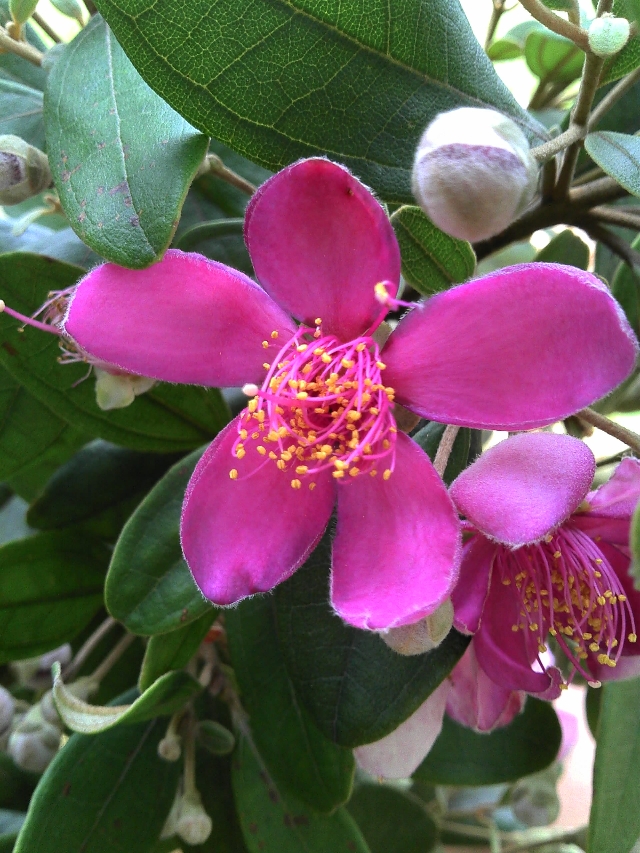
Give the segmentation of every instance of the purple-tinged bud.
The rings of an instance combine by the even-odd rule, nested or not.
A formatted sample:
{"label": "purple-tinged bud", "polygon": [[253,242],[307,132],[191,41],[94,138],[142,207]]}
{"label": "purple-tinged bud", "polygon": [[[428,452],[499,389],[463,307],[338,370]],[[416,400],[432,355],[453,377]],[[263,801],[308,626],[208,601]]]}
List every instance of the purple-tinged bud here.
{"label": "purple-tinged bud", "polygon": [[49,168],[47,156],[38,149],[30,145],[20,138],[13,135],[1,135],[0,140],[0,205],[12,205],[27,200],[52,185],[52,177]]}
{"label": "purple-tinged bud", "polygon": [[401,655],[409,656],[421,654],[438,647],[448,634],[453,624],[453,606],[448,598],[436,611],[418,622],[392,629],[380,634],[386,645]]}
{"label": "purple-tinged bud", "polygon": [[437,116],[423,133],[416,152],[412,180],[413,192],[420,206],[435,225],[451,236],[471,242],[487,239],[503,230],[524,212],[536,191],[538,180],[538,164],[531,154],[526,137],[513,121],[495,110],[462,107]]}

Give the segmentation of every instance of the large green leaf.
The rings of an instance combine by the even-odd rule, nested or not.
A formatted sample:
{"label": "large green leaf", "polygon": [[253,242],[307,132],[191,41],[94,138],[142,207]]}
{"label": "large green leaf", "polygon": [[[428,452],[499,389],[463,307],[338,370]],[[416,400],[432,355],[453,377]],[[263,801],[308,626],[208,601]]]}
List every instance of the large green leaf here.
{"label": "large green leaf", "polygon": [[164,674],[172,670],[178,670],[185,666],[197,651],[210,628],[216,613],[215,608],[210,608],[200,618],[168,633],[152,636],[147,645],[140,674],[139,683],[140,690],[145,690]]}
{"label": "large green leaf", "polygon": [[102,706],[90,704],[80,699],[63,683],[60,676],[60,664],[56,663],[53,668],[53,695],[56,707],[64,723],[73,731],[85,734],[97,734],[119,724],[133,724],[146,721],[161,716],[169,716],[180,710],[203,689],[200,683],[188,673],[180,671],[165,674],[151,685],[147,690],[130,703],[119,705]]}
{"label": "large green leaf", "polygon": [[[218,390],[176,385],[161,384],[140,397],[129,407],[105,412],[96,406],[93,380],[81,381],[86,377],[87,369],[84,363],[62,365],[58,363],[59,350],[57,337],[29,327],[19,333],[19,323],[4,313],[0,318],[0,363],[18,383],[58,416],[83,432],[138,450],[165,452],[189,450],[214,436],[227,420],[227,409]],[[72,285],[83,272],[76,267],[36,255],[16,253],[0,255],[1,296],[7,304],[27,315],[32,315],[45,300],[49,292],[62,290]]]}
{"label": "large green leaf", "polygon": [[402,263],[402,273],[407,282],[419,292],[428,295],[447,289],[453,284],[465,281],[473,275],[476,264],[475,254],[470,244],[447,235],[435,226],[419,207],[407,205],[402,207],[393,214],[391,219],[401,251]]}
{"label": "large green leaf", "polygon": [[22,235],[16,236],[13,232],[13,222],[9,220],[0,220],[0,254],[19,251],[44,255],[87,269],[100,261],[99,257],[80,240],[70,227],[57,231],[37,223],[32,223]]}
{"label": "large green leaf", "polygon": [[507,60],[517,58],[523,55],[527,37],[530,32],[537,30],[547,31],[544,27],[535,20],[527,20],[515,26],[499,39],[492,42],[487,52],[488,56],[493,62]]}
{"label": "large green leaf", "polygon": [[42,92],[17,81],[6,79],[0,75],[0,134],[12,134],[20,137],[31,144],[42,150],[45,146],[45,140],[43,118],[43,96]]}
{"label": "large green leaf", "polygon": [[284,795],[271,780],[245,739],[240,738],[232,766],[232,778],[234,794],[246,845],[250,853],[325,853],[329,851],[349,851],[353,853],[369,853],[369,849],[354,821],[344,808],[337,809],[332,815],[317,815],[291,794]]}
{"label": "large green leaf", "polygon": [[573,266],[584,270],[588,269],[590,251],[587,244],[569,229],[565,229],[557,235],[542,249],[538,253],[535,258],[536,262],[553,263],[558,263]]}
{"label": "large green leaf", "polygon": [[408,797],[400,791],[386,785],[361,784],[357,787],[348,805],[348,811],[355,820],[364,836],[372,853],[426,853],[434,847],[437,836],[436,826],[419,802]]}
{"label": "large green leaf", "polygon": [[413,713],[444,679],[464,652],[469,640],[453,630],[437,650],[408,658],[392,651],[375,632],[358,630],[343,623],[329,606],[330,536],[326,534],[302,568],[275,590],[277,628],[288,671],[297,693],[323,734],[341,745],[352,747],[378,740],[388,734]]}
{"label": "large green leaf", "polygon": [[129,61],[102,19],[96,15],[59,57],[49,76],[45,99],[45,121],[50,165],[63,207],[73,228],[84,241],[105,258],[125,266],[136,268],[145,267],[160,257],[171,241],[188,188],[207,150],[208,141],[148,88]]}
{"label": "large green leaf", "polygon": [[7,753],[0,751],[0,804],[1,808],[18,809],[27,809],[33,792],[40,779],[39,775],[24,770],[18,767]]}
{"label": "large green leaf", "polygon": [[496,107],[514,118],[533,140],[545,133],[517,104],[505,88],[472,33],[458,0],[398,0],[345,6],[340,0],[197,0],[177,7],[172,0],[98,0],[97,4],[129,56],[147,82],[195,126],[265,167],[277,169],[307,155],[326,154],[347,164],[386,201],[411,202],[410,175],[415,147],[425,125],[438,113],[461,105]]}
{"label": "large green leaf", "polygon": [[597,165],[607,174],[613,178],[631,194],[640,197],[640,137],[609,131],[602,131],[589,134],[585,140],[585,147],[588,153]]}
{"label": "large green leaf", "polygon": [[105,600],[110,613],[134,633],[145,635],[159,634],[174,630],[214,610],[213,606],[200,593],[183,558],[179,536],[180,515],[185,489],[202,450],[199,450],[177,463],[152,490],[126,524],[116,545],[107,577],[105,592]]}
{"label": "large green leaf", "polygon": [[518,715],[507,727],[499,728],[488,734],[479,734],[445,716],[442,731],[430,752],[414,774],[414,779],[429,783],[461,786],[470,785],[489,785],[513,781],[523,776],[542,770],[553,762],[559,749],[562,735],[557,715],[549,703],[529,697],[522,714]]}
{"label": "large green leaf", "polygon": [[334,744],[321,734],[305,709],[301,706],[287,671],[276,631],[273,601],[272,597],[258,597],[241,603],[239,607],[227,612],[225,618],[232,664],[240,687],[243,704],[249,712],[251,731],[260,752],[277,785],[319,811],[328,812],[345,802],[350,794],[354,769],[352,752]]}
{"label": "large green leaf", "polygon": [[608,683],[602,688],[603,692],[598,725],[596,752],[593,777],[593,797],[590,816],[588,853],[629,853],[640,836],[640,714],[640,678],[625,681]]}
{"label": "large green leaf", "polygon": [[27,658],[54,648],[71,639],[89,622],[102,604],[102,589],[108,556],[106,548],[91,536],[77,532],[40,534],[12,542],[0,547],[0,662]]}
{"label": "large green leaf", "polygon": [[[162,761],[157,754],[157,746],[166,729],[166,720],[157,719],[149,723],[118,727],[98,735],[73,735],[46,771],[33,798],[14,853],[138,853],[149,852],[157,840],[174,796],[180,770],[179,763]],[[124,695],[119,700],[132,701],[134,695]]]}
{"label": "large green leaf", "polygon": [[527,36],[525,46],[525,57],[529,68],[540,80],[568,84],[579,77],[584,63],[584,52],[570,40],[543,28],[534,28]]}

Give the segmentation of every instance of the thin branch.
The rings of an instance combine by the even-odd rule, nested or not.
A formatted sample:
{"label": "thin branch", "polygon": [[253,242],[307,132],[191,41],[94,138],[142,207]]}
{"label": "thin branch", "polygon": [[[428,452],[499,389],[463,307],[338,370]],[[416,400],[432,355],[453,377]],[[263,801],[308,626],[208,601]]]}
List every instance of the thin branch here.
{"label": "thin branch", "polygon": [[600,102],[594,109],[589,120],[589,130],[593,129],[611,108],[640,80],[640,66],[623,78],[604,96]]}
{"label": "thin branch", "polygon": [[635,231],[640,231],[640,207],[626,208],[593,207],[588,214],[601,222],[605,222]]}
{"label": "thin branch", "polygon": [[590,408],[586,408],[576,413],[576,416],[602,431],[618,439],[632,449],[635,453],[640,454],[640,435],[618,424]]}
{"label": "thin branch", "polygon": [[62,678],[66,682],[75,676],[90,655],[103,639],[118,622],[112,617],[107,617],[85,642],[78,651],[72,660],[62,673]]}
{"label": "thin branch", "polygon": [[212,174],[218,177],[249,195],[253,195],[256,191],[257,187],[227,167],[217,155],[211,153],[206,156],[195,178],[208,174]]}
{"label": "thin branch", "polygon": [[439,476],[443,477],[450,456],[452,451],[455,440],[459,430],[459,426],[453,425],[447,425],[439,444],[434,461],[434,467]]}
{"label": "thin branch", "polygon": [[568,201],[572,206],[589,207],[599,204],[614,201],[629,195],[628,191],[612,178],[607,176],[598,179],[574,189],[569,192]]}
{"label": "thin branch", "polygon": [[12,38],[4,27],[0,27],[0,53],[13,53],[29,61],[38,66],[42,66],[43,53],[25,41],[18,41]]}
{"label": "thin branch", "polygon": [[55,32],[44,18],[36,11],[33,11],[32,17],[35,22],[55,43],[62,43],[62,38]]}
{"label": "thin branch", "polygon": [[135,634],[126,633],[120,640],[106,657],[90,676],[91,680],[99,683],[108,673],[121,657],[126,650],[136,638]]}
{"label": "thin branch", "polygon": [[542,168],[541,195],[543,204],[552,200],[556,179],[557,169],[556,159],[552,158],[545,163]]}
{"label": "thin branch", "polygon": [[634,249],[623,239],[613,232],[602,226],[588,214],[576,217],[573,224],[579,225],[593,239],[602,243],[608,247],[612,252],[616,254],[630,266],[640,269],[640,253]]}
{"label": "thin branch", "polygon": [[488,26],[485,42],[485,51],[488,50],[494,37],[498,24],[505,10],[505,0],[493,0],[493,7],[491,17]]}
{"label": "thin branch", "polygon": [[552,31],[569,39],[586,52],[590,51],[587,32],[580,27],[571,22],[564,19],[557,15],[537,0],[520,0],[521,5],[528,11],[530,15]]}
{"label": "thin branch", "polygon": [[540,162],[544,162],[552,158],[558,153],[577,141],[583,139],[587,131],[586,127],[576,125],[572,125],[569,129],[549,141],[531,149],[531,153],[534,158]]}
{"label": "thin branch", "polygon": [[572,182],[572,189],[594,181],[604,176],[604,172],[601,168],[596,166],[583,173]]}

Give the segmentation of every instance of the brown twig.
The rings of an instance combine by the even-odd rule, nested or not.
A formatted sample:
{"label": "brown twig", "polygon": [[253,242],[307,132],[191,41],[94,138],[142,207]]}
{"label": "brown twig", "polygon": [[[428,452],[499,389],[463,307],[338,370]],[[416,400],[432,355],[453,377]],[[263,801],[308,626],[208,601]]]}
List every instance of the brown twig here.
{"label": "brown twig", "polygon": [[434,467],[439,476],[443,477],[450,456],[460,427],[456,425],[447,425],[445,429],[439,444],[434,461]]}
{"label": "brown twig", "polygon": [[253,195],[256,191],[257,187],[227,167],[217,155],[210,153],[205,158],[201,167],[195,178],[208,174],[212,174],[218,177],[249,195]]}
{"label": "brown twig", "polygon": [[636,453],[640,455],[640,435],[618,424],[590,408],[586,408],[576,413],[577,417],[604,432],[620,440]]}
{"label": "brown twig", "polygon": [[38,66],[42,66],[43,53],[27,42],[13,39],[4,27],[0,27],[0,53],[13,53],[29,61]]}
{"label": "brown twig", "polygon": [[537,0],[520,0],[522,6],[528,11],[530,15],[552,31],[569,39],[586,52],[590,52],[588,36],[585,30],[573,23],[560,17],[553,12]]}
{"label": "brown twig", "polygon": [[55,43],[62,43],[62,38],[55,32],[44,18],[36,11],[33,11],[32,17],[35,22]]}

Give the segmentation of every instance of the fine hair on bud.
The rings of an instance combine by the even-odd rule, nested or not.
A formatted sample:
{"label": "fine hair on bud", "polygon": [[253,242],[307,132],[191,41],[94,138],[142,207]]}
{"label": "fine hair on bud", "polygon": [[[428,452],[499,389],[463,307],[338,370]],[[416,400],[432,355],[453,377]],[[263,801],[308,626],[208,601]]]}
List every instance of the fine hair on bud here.
{"label": "fine hair on bud", "polygon": [[589,26],[588,31],[589,46],[594,53],[601,57],[613,56],[625,46],[630,36],[630,24],[627,19],[614,16],[610,13],[606,13],[600,17],[593,20]]}
{"label": "fine hair on bud", "polygon": [[502,231],[523,213],[531,201],[537,188],[539,168],[529,149],[526,137],[513,121],[499,112],[488,109],[461,107],[437,116],[426,128],[417,147],[412,174],[412,189],[417,202],[434,224],[447,234],[471,242],[484,240]]}
{"label": "fine hair on bud", "polygon": [[52,185],[52,176],[50,171],[47,157],[43,152],[14,135],[0,135],[0,205],[12,205],[25,201],[38,194]]}

